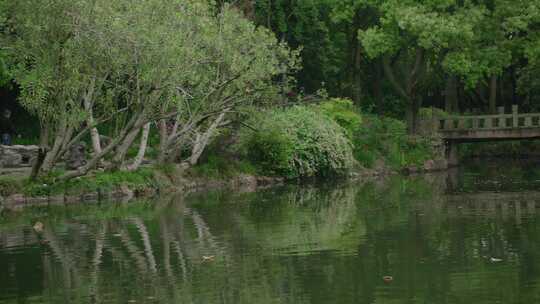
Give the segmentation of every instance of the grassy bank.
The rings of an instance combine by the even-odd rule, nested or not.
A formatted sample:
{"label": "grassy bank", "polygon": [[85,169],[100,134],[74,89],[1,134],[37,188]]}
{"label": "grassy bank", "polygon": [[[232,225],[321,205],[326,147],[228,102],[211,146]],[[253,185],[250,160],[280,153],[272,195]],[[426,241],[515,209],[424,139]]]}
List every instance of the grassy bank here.
{"label": "grassy bank", "polygon": [[80,195],[85,193],[102,192],[111,192],[122,186],[128,187],[131,191],[143,191],[147,189],[159,187],[156,180],[154,170],[150,168],[144,168],[133,172],[94,172],[93,174],[64,182],[54,182],[54,175],[46,178],[41,178],[37,180],[33,181],[26,179],[16,178],[8,176],[0,177],[0,195],[5,197],[14,194],[21,194],[31,197],[51,196],[62,195]]}

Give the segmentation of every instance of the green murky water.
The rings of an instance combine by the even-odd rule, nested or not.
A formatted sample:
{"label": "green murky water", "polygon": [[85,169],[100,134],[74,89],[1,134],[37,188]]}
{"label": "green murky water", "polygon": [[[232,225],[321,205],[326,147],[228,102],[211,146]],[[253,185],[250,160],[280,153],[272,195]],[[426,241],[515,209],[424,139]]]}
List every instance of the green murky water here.
{"label": "green murky water", "polygon": [[[412,178],[395,177],[381,183],[289,187],[252,193],[210,193],[146,203],[72,206],[31,209],[17,215],[11,214],[0,219],[0,303],[354,303],[539,303],[540,296],[540,173],[538,164],[473,164],[449,174]],[[45,224],[42,232],[36,233],[32,227],[37,220]]]}

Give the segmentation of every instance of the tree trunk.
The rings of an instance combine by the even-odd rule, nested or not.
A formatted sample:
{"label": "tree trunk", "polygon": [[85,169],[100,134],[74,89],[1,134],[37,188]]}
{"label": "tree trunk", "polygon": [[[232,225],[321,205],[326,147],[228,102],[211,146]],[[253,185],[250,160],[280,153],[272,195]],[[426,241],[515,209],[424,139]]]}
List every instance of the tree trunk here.
{"label": "tree trunk", "polygon": [[30,177],[31,180],[36,180],[43,165],[45,158],[47,154],[47,148],[42,146],[38,149],[38,154],[32,166]]}
{"label": "tree trunk", "polygon": [[90,169],[94,168],[97,164],[102,158],[120,145],[120,143],[125,143],[128,135],[135,130],[139,131],[141,127],[146,124],[143,112],[134,115],[116,138],[108,145],[104,148],[100,154],[94,156],[89,160],[87,164],[81,167],[76,170],[68,172],[61,176],[58,180],[65,181],[74,178],[86,175]]}
{"label": "tree trunk", "polygon": [[48,147],[49,143],[50,131],[50,123],[48,122],[43,122],[42,124],[41,122],[40,135],[40,144],[39,142],[40,147],[44,147],[42,148]]}
{"label": "tree trunk", "polygon": [[408,107],[407,105],[406,112],[407,130],[409,135],[413,135],[418,133],[419,129],[418,127],[419,125],[419,110],[421,106],[421,102],[418,98],[414,98],[408,102]]}
{"label": "tree trunk", "polygon": [[518,105],[521,107],[524,105],[519,103],[517,90],[518,86],[517,83],[515,67],[513,65],[510,71],[511,75],[511,84],[512,90],[511,88],[512,98],[512,104],[514,105]]}
{"label": "tree trunk", "polygon": [[162,164],[166,162],[165,161],[167,157],[167,148],[169,137],[166,120],[163,119],[158,122],[160,140],[158,157],[157,159],[158,163]]}
{"label": "tree trunk", "polygon": [[[100,136],[98,129],[95,127],[90,128],[90,133],[94,154],[98,154],[101,153],[102,149],[101,145]],[[87,124],[90,125],[94,125],[94,119],[92,115],[94,114],[90,113],[88,118],[87,119]]]}
{"label": "tree trunk", "polygon": [[[354,63],[352,70],[352,90],[354,103],[359,106],[361,105],[362,99],[361,101],[362,93],[361,64],[362,50],[360,46],[357,46],[353,57]],[[356,44],[359,45],[358,39],[355,37]]]}
{"label": "tree trunk", "polygon": [[87,125],[91,128],[90,133],[94,155],[101,153],[102,148],[101,147],[100,138],[98,129],[94,125],[95,123],[93,113],[93,104],[92,100],[95,86],[95,79],[92,79],[88,90],[83,99],[84,105],[86,111],[88,116],[86,120]]}
{"label": "tree trunk", "polygon": [[114,168],[119,169],[121,169],[124,163],[126,155],[127,155],[129,148],[130,148],[140,132],[140,128],[137,128],[128,133],[128,134],[118,147],[116,150],[116,154],[113,160],[114,165],[113,163]]}
{"label": "tree trunk", "polygon": [[54,166],[55,162],[65,140],[66,126],[66,122],[63,120],[54,141],[53,147],[47,153],[43,161],[43,163],[40,169],[40,173],[46,174],[50,173]]}
{"label": "tree trunk", "polygon": [[379,61],[376,63],[375,70],[375,78],[373,84],[373,92],[375,99],[375,101],[376,105],[375,105],[377,113],[382,114],[383,104],[382,80],[383,75],[382,66],[382,65]]}
{"label": "tree trunk", "polygon": [[496,75],[492,75],[490,81],[490,87],[489,106],[489,110],[491,114],[496,114],[497,112],[497,77]]}
{"label": "tree trunk", "polygon": [[453,113],[457,111],[458,96],[457,87],[457,80],[455,76],[448,76],[446,84],[445,93],[445,111],[449,113]]}
{"label": "tree trunk", "polygon": [[192,150],[192,153],[189,160],[190,165],[196,165],[200,157],[204,151],[210,140],[212,136],[216,130],[223,121],[225,117],[226,112],[222,112],[203,134],[197,134],[197,138]]}
{"label": "tree trunk", "polygon": [[420,77],[425,67],[426,63],[424,56],[425,51],[421,48],[417,48],[414,61],[414,64],[409,65],[404,73],[406,78],[404,84],[401,83],[396,76],[392,67],[390,58],[387,56],[383,58],[383,69],[386,77],[394,89],[406,103],[406,115],[408,130],[408,134],[416,134],[417,130],[418,111],[421,103],[417,99],[417,89]]}
{"label": "tree trunk", "polygon": [[38,177],[48,152],[49,148],[50,127],[50,123],[46,122],[41,122],[40,136],[39,151],[34,163],[32,164],[32,168],[30,176],[30,179],[34,180]]}
{"label": "tree trunk", "polygon": [[147,123],[147,124],[143,126],[138,153],[134,160],[132,164],[127,166],[127,170],[130,171],[134,171],[138,169],[142,163],[143,160],[146,152],[148,141],[148,139],[150,131],[151,123]]}

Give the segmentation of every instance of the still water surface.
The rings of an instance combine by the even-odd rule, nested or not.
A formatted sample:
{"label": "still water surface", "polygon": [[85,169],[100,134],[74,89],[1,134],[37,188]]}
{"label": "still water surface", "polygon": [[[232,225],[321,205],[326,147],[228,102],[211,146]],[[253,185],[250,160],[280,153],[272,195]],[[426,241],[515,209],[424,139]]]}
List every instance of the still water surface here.
{"label": "still water surface", "polygon": [[[446,174],[413,178],[394,177],[380,183],[288,187],[251,193],[219,192],[172,198],[155,202],[39,208],[0,218],[0,303],[347,303],[540,303],[540,172],[538,164],[509,164],[477,164]],[[42,232],[36,233],[32,227],[37,220],[45,224]]]}

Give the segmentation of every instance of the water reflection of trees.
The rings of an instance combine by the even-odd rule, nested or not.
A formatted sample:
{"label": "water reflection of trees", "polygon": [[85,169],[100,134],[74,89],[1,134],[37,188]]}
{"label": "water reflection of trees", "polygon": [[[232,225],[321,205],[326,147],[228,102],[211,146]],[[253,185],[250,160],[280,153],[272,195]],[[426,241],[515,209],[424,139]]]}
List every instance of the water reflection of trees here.
{"label": "water reflection of trees", "polygon": [[[38,234],[31,232],[30,227],[19,227],[0,232],[0,266],[25,274],[24,262],[32,263],[42,285],[41,297],[45,302],[80,303],[113,303],[134,300],[140,303],[312,303],[403,302],[462,303],[466,302],[489,303],[494,297],[514,302],[518,294],[525,300],[539,289],[522,290],[507,288],[504,295],[485,296],[482,291],[495,289],[509,282],[538,282],[540,274],[533,266],[540,256],[539,227],[535,214],[540,195],[534,192],[522,193],[446,194],[445,178],[433,177],[427,181],[423,178],[409,179],[395,178],[382,183],[333,187],[298,187],[238,195],[223,193],[190,198],[176,198],[156,203],[145,213],[127,211],[123,214],[97,219],[88,214],[44,220],[44,231]],[[32,256],[3,259],[13,253],[10,248],[36,247],[40,248],[38,261]],[[385,275],[392,275],[395,281],[389,286],[380,279]],[[1,277],[0,286],[11,283]]]}

